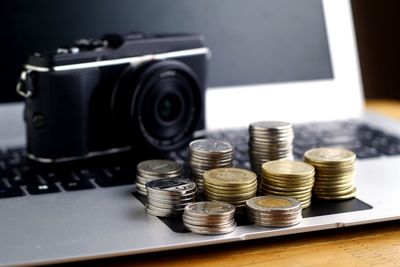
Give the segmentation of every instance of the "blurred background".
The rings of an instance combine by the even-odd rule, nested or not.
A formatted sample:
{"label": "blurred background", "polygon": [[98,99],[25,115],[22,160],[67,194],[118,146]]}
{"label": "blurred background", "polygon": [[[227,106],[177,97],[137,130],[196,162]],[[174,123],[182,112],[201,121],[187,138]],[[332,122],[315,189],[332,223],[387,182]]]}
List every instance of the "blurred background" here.
{"label": "blurred background", "polygon": [[398,36],[400,33],[400,18],[399,14],[400,8],[400,1],[386,0],[375,1],[359,0],[352,0],[352,3],[357,40],[363,81],[364,91],[367,98],[387,98],[400,100],[400,42]]}
{"label": "blurred background", "polygon": [[[123,16],[117,17],[111,12],[116,4],[112,1],[75,1],[82,8],[78,13],[73,1],[64,2],[15,0],[17,1],[6,1],[5,7],[0,9],[1,20],[5,20],[4,25],[13,25],[3,33],[0,48],[3,52],[2,59],[0,66],[2,85],[13,90],[7,91],[3,100],[14,101],[18,99],[13,89],[22,64],[26,59],[28,52],[44,49],[40,46],[56,47],[60,42],[69,43],[84,33],[93,37],[101,35],[105,31],[124,26],[128,29],[130,24],[123,20]],[[386,98],[400,100],[400,79],[399,70],[400,52],[400,42],[397,37],[399,33],[400,19],[398,15],[400,8],[400,2],[391,0],[374,1],[370,0],[352,0],[355,27],[359,53],[364,90],[367,98]],[[149,12],[142,12],[141,16],[153,15],[158,10],[163,10],[162,15],[168,9],[178,8],[183,10],[187,6],[199,9],[204,8],[204,12],[215,12],[219,14],[234,14],[230,10],[226,10],[236,2],[248,8],[241,11],[241,16],[233,18],[243,29],[243,33],[250,32],[244,26],[249,18],[242,14],[257,12],[251,9],[251,5],[238,1],[232,1],[228,4],[219,4],[220,10],[212,5],[218,6],[212,1],[190,2],[174,0],[177,4],[172,7],[164,1],[135,1],[131,0],[118,2],[120,6],[140,4],[147,8]],[[218,37],[222,32],[206,25],[207,21],[193,19],[193,24],[189,26],[195,29],[205,28],[210,30],[209,35]],[[283,1],[274,1],[284,11],[285,4],[300,12],[306,5],[301,1]],[[125,16],[132,23],[146,30],[148,25],[140,25],[140,16],[132,14],[132,9],[127,9]],[[308,18],[307,27],[313,37],[317,33],[324,34],[318,28],[319,23],[313,18]],[[87,10],[92,10],[102,2],[106,4],[103,14],[99,11],[93,12],[90,17],[81,15]],[[289,48],[281,54],[290,58],[285,66],[297,66],[292,62],[296,56],[290,55]],[[263,53],[268,62],[275,62],[271,59],[275,54],[273,47],[268,49],[269,53]],[[184,30],[184,23],[175,18],[171,27]],[[227,42],[239,37],[232,33],[224,31],[224,37]],[[215,17],[221,25],[230,21],[230,17],[224,18],[216,15],[211,17]],[[269,70],[265,72],[271,76],[270,82],[280,82],[271,78],[279,77]],[[218,74],[211,78],[211,85],[218,85]],[[330,69],[324,70],[321,77],[330,77]],[[157,21],[163,22],[167,18],[157,15]],[[56,8],[64,11],[61,13],[49,12]],[[161,31],[156,26],[152,26],[151,31]],[[21,35],[18,27],[22,27],[26,31]],[[303,78],[314,78],[306,73]],[[284,77],[280,80],[291,80],[291,78]],[[103,24],[108,25],[109,29],[104,29]],[[276,37],[272,31],[268,36]],[[256,22],[257,16],[250,18]],[[158,6],[162,3],[164,5],[162,9]],[[67,14],[76,14],[69,18]],[[235,54],[235,50],[226,54]],[[11,11],[18,11],[14,16]],[[238,42],[230,42],[233,50],[232,45]],[[316,5],[309,5],[318,7],[319,0]],[[223,54],[217,51],[215,55]],[[226,68],[218,67],[221,71]],[[315,73],[315,69],[308,72]],[[291,32],[286,33],[295,36]],[[251,38],[241,38],[246,40]],[[256,44],[262,42],[252,42]]]}

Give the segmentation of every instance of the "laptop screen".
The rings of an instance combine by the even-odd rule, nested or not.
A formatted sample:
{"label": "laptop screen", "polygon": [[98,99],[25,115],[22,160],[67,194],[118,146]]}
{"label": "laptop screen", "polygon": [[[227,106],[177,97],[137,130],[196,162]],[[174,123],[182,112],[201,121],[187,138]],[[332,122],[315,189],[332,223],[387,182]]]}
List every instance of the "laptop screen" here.
{"label": "laptop screen", "polygon": [[193,32],[203,34],[212,53],[209,69],[208,87],[288,82],[325,79],[333,78],[333,74],[321,0],[252,0],[248,1],[234,0],[205,0],[201,1],[187,0],[165,1],[161,0],[133,1],[90,0],[84,1],[75,0],[65,1],[40,0],[36,1],[14,0],[2,7],[1,15],[6,21],[2,39],[7,41],[0,44],[3,54],[0,63],[0,102],[21,101],[15,92],[15,85],[22,67],[29,54],[70,44],[77,39],[99,37],[108,32],[126,33],[132,31],[139,31],[155,33],[180,32]]}

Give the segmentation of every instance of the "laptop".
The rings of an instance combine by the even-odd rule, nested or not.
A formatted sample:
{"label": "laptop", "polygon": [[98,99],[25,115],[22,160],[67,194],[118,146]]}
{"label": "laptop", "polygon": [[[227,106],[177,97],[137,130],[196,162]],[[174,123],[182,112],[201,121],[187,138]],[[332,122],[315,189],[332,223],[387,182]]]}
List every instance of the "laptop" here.
{"label": "laptop", "polygon": [[[21,0],[10,3],[6,18],[10,26],[6,34],[12,45],[2,64],[0,106],[0,266],[10,266],[61,263],[192,247],[316,231],[400,219],[398,187],[400,182],[397,176],[400,171],[400,124],[381,116],[364,111],[362,89],[350,2],[346,0],[262,1],[201,1],[189,3],[183,0],[166,3],[160,0],[119,2],[117,7],[113,1],[58,2],[42,1],[34,4]],[[29,53],[55,47],[78,38],[99,36],[107,31],[127,32],[133,28],[151,32],[191,31],[203,33],[212,52],[209,71],[209,87],[206,94],[206,130],[197,135],[230,140],[236,145],[235,166],[249,168],[247,149],[247,128],[249,123],[260,120],[281,120],[294,122],[295,139],[294,154],[300,160],[305,150],[321,146],[341,146],[354,150],[358,157],[355,184],[358,190],[357,198],[344,201],[313,201],[310,208],[303,210],[303,221],[297,225],[285,228],[269,228],[241,222],[233,233],[218,236],[198,235],[187,231],[179,219],[163,219],[147,214],[142,199],[134,193],[135,164],[120,165],[104,162],[70,171],[77,181],[84,181],[90,187],[67,190],[56,170],[54,178],[30,183],[23,175],[26,166],[25,131],[22,114],[23,104],[14,94],[16,78],[21,67]],[[170,158],[182,163],[186,162],[187,150],[172,152]],[[108,180],[99,174],[106,169],[120,174]],[[118,15],[109,16],[109,10],[118,11]]]}

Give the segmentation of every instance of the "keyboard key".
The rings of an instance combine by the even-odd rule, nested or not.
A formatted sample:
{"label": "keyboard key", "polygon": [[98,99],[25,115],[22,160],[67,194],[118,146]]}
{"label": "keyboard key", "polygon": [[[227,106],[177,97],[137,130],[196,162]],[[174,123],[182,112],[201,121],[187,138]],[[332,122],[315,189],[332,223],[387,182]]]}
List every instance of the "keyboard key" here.
{"label": "keyboard key", "polygon": [[97,184],[101,187],[109,187],[127,185],[133,185],[135,181],[135,176],[134,171],[130,168],[115,167],[115,168],[110,169],[104,176],[96,178],[95,180]]}
{"label": "keyboard key", "polygon": [[15,176],[19,173],[17,173],[13,170],[5,169],[1,169],[0,167],[0,178],[6,178]]}
{"label": "keyboard key", "polygon": [[386,155],[399,155],[400,153],[400,145],[394,144],[389,144],[385,146],[381,146],[380,149],[381,152]]}
{"label": "keyboard key", "polygon": [[5,181],[4,179],[0,179],[0,198],[7,198],[14,197],[23,196],[26,194],[18,187],[9,187],[9,186]]}
{"label": "keyboard key", "polygon": [[13,148],[7,149],[7,151],[5,153],[16,156],[25,157],[27,155],[27,151],[26,148],[19,147],[21,148]]}
{"label": "keyboard key", "polygon": [[21,168],[27,165],[26,159],[21,157],[14,157],[16,158],[12,158],[5,161],[5,163],[8,168]]}
{"label": "keyboard key", "polygon": [[72,180],[68,181],[65,181],[61,182],[61,187],[67,191],[74,191],[81,190],[92,189],[96,187],[88,180]]}
{"label": "keyboard key", "polygon": [[8,177],[8,182],[13,186],[20,186],[28,184],[30,180],[34,179],[33,177],[34,175],[30,173],[22,173],[24,174],[19,173],[16,171],[13,172],[17,174],[15,174],[12,176]]}
{"label": "keyboard key", "polygon": [[12,155],[8,154],[0,154],[0,161],[10,160],[10,159],[14,158]]}
{"label": "keyboard key", "polygon": [[50,172],[46,173],[41,175],[41,176],[45,181],[50,183],[66,181],[70,181],[75,179],[75,175],[71,172]]}
{"label": "keyboard key", "polygon": [[97,184],[101,187],[109,187],[127,185],[132,185],[134,184],[134,180],[130,179],[114,177],[101,177],[103,178],[98,178],[95,180]]}
{"label": "keyboard key", "polygon": [[116,166],[114,167],[109,169],[110,174],[114,176],[117,176],[121,178],[132,179],[134,179],[136,175],[136,166]]}
{"label": "keyboard key", "polygon": [[24,196],[25,194],[19,187],[15,187],[9,188],[11,187],[5,188],[1,188],[0,186],[0,198],[4,198],[17,197]]}
{"label": "keyboard key", "polygon": [[26,188],[26,189],[30,194],[35,195],[43,194],[54,193],[60,192],[60,190],[55,184],[49,183],[45,183],[37,184],[39,183],[34,183],[32,184],[28,184]]}
{"label": "keyboard key", "polygon": [[357,151],[353,151],[356,153],[357,157],[357,158],[361,159],[374,158],[382,156],[382,154],[377,148],[373,147],[363,146],[362,149],[361,149]]}

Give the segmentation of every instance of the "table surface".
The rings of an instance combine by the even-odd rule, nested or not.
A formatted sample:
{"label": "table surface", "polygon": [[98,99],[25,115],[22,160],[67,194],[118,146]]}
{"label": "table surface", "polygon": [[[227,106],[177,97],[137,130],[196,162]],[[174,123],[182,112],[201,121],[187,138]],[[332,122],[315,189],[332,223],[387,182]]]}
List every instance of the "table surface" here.
{"label": "table surface", "polygon": [[[384,223],[300,234],[218,245],[139,255],[84,262],[80,262],[79,266],[191,266],[287,266],[364,266],[368,265],[383,266],[400,266],[400,221],[393,221]],[[372,100],[367,102],[367,109],[379,112],[400,120],[400,101]]]}

